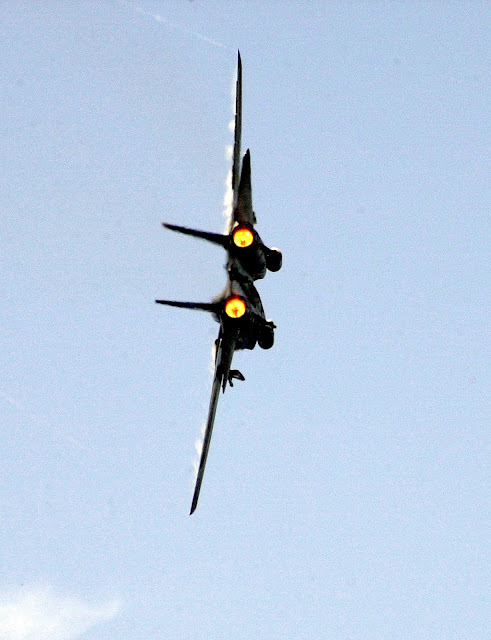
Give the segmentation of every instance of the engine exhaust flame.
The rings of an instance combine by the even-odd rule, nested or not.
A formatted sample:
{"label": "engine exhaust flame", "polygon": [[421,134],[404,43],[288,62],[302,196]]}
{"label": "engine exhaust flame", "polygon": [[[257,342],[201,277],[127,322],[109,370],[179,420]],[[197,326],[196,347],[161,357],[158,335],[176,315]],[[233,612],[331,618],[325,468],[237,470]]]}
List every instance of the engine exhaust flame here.
{"label": "engine exhaust flame", "polygon": [[246,311],[246,304],[244,300],[237,296],[228,299],[225,304],[225,312],[227,316],[234,319],[238,319],[244,315]]}
{"label": "engine exhaust flame", "polygon": [[235,245],[239,248],[245,248],[251,246],[254,241],[254,235],[252,231],[247,227],[239,226],[234,230],[233,235],[233,241]]}

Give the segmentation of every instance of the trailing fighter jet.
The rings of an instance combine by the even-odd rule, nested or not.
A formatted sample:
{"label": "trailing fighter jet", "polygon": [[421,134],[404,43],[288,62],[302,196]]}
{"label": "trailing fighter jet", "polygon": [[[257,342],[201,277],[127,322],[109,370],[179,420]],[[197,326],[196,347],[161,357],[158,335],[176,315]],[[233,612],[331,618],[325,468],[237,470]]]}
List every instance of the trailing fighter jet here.
{"label": "trailing fighter jet", "polygon": [[[228,382],[232,387],[234,379],[242,380],[246,379],[239,370],[231,368],[234,351],[242,349],[253,349],[257,344],[266,349],[273,346],[275,325],[272,321],[266,319],[260,298],[253,286],[249,291],[247,296],[244,290],[237,281],[230,280],[224,292],[212,303],[179,302],[164,300],[156,300],[157,303],[176,307],[201,310],[211,312],[220,324],[219,334],[215,344],[215,364],[214,377],[210,402],[196,482],[190,514],[195,511],[198,501],[212,434],[220,390],[224,391]],[[250,294],[256,294],[253,299]]]}
{"label": "trailing fighter jet", "polygon": [[239,52],[238,61],[233,167],[232,171],[233,209],[228,235],[204,232],[168,224],[163,225],[170,229],[222,245],[228,252],[227,268],[228,280],[223,293],[210,303],[182,302],[166,300],[156,300],[158,304],[210,312],[220,324],[219,334],[215,344],[215,371],[209,408],[202,449],[190,513],[195,511],[198,501],[209,449],[220,391],[225,391],[228,382],[233,387],[233,379],[244,380],[244,376],[237,370],[231,368],[234,351],[244,349],[253,349],[257,344],[264,349],[272,348],[274,341],[274,323],[266,318],[260,297],[254,284],[255,280],[263,278],[267,270],[276,271],[281,267],[282,255],[278,249],[270,249],[264,245],[254,227],[256,220],[252,206],[250,171],[250,154],[247,150],[241,164],[240,156],[242,109],[242,66]]}

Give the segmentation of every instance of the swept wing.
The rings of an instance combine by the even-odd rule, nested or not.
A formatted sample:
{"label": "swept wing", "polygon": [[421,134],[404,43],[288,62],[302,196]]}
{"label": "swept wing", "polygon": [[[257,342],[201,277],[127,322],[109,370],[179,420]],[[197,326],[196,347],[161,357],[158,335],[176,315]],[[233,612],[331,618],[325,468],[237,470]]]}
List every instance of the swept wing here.
{"label": "swept wing", "polygon": [[231,327],[226,330],[221,326],[216,349],[215,369],[211,397],[199,465],[190,513],[190,516],[194,512],[197,506],[207,459],[215,418],[220,391],[221,387],[224,391],[227,381],[231,365],[237,337],[237,330]]}

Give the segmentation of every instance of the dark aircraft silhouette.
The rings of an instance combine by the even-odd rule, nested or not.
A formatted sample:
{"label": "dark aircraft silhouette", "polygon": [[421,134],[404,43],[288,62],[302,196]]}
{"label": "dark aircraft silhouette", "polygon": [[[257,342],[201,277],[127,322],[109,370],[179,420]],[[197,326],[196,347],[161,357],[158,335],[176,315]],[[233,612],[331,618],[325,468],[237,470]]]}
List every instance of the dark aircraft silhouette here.
{"label": "dark aircraft silhouette", "polygon": [[166,300],[155,300],[161,304],[175,307],[209,311],[220,324],[219,334],[215,344],[215,370],[208,415],[190,514],[195,511],[198,501],[212,434],[220,390],[225,391],[228,382],[233,387],[233,379],[244,380],[244,376],[237,370],[231,368],[234,351],[244,349],[253,349],[257,344],[264,349],[272,348],[274,341],[274,323],[266,318],[260,297],[253,281],[263,278],[268,270],[277,271],[281,268],[282,254],[278,249],[268,248],[262,241],[254,227],[256,220],[252,205],[250,153],[248,149],[241,163],[240,154],[242,119],[242,66],[239,52],[236,91],[236,102],[234,148],[232,173],[233,209],[228,235],[210,233],[164,223],[165,227],[178,232],[207,240],[225,248],[229,254],[226,266],[228,278],[224,291],[212,303],[181,302]]}
{"label": "dark aircraft silhouette", "polygon": [[174,231],[200,238],[224,247],[229,252],[228,271],[236,269],[240,272],[241,277],[256,280],[264,278],[268,269],[274,273],[282,267],[282,254],[277,248],[268,248],[262,241],[254,227],[256,220],[252,202],[251,169],[250,150],[246,151],[240,168],[240,157],[242,118],[242,66],[239,52],[236,91],[236,104],[234,146],[232,177],[233,201],[233,213],[230,221],[228,234],[220,234],[201,231],[167,223],[163,223],[165,227]]}

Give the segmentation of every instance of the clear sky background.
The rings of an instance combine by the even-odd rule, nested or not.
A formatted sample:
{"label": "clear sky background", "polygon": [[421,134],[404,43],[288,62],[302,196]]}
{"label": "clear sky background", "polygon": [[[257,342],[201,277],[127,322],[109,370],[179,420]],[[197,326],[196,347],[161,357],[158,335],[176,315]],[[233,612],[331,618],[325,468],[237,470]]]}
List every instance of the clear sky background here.
{"label": "clear sky background", "polygon": [[[31,2],[5,0],[0,6],[0,231],[1,235],[0,324],[0,640],[173,640],[177,639],[484,640],[489,632],[488,364],[486,340],[489,230],[489,2],[291,2],[131,1]],[[222,249],[163,230],[162,220],[221,232],[232,104],[231,94],[238,47],[244,64],[243,148],[251,147],[254,203],[263,240],[284,250],[284,268],[258,284],[267,314],[278,325],[274,350],[239,353],[234,361],[247,378],[222,395],[198,510],[189,517],[196,442],[209,400],[211,347],[218,328],[209,315],[159,307],[155,297],[209,301],[226,283]]]}

